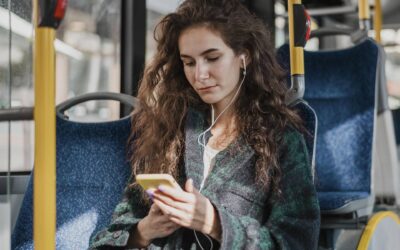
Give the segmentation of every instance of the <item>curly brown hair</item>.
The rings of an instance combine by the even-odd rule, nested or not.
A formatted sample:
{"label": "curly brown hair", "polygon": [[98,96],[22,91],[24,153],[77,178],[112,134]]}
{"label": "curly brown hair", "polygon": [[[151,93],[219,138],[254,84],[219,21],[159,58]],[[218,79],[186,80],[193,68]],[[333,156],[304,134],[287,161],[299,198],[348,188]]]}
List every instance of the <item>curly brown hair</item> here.
{"label": "curly brown hair", "polygon": [[285,74],[276,61],[273,46],[270,40],[270,35],[264,23],[241,4],[239,0],[186,0],[178,8],[176,12],[166,15],[157,26],[154,32],[155,39],[158,43],[157,51],[151,63],[145,69],[140,85],[138,96],[142,107],[134,112],[132,122],[131,147],[133,153],[130,158],[134,175],[141,173],[167,173],[179,178],[179,165],[184,149],[184,123],[188,107],[193,106],[204,112],[209,112],[210,107],[203,102],[191,86],[185,76],[178,46],[178,40],[183,30],[195,26],[204,26],[219,34],[225,43],[233,50],[236,55],[246,52],[250,58],[250,62],[247,68],[247,75],[237,100],[234,104],[237,130],[254,150],[257,156],[255,161],[256,175],[256,182],[264,186],[269,185],[273,192],[279,192],[279,185],[281,174],[279,163],[279,147],[282,143],[283,134],[288,125],[297,128],[301,128],[301,120],[296,113],[285,105],[285,95],[287,91]]}

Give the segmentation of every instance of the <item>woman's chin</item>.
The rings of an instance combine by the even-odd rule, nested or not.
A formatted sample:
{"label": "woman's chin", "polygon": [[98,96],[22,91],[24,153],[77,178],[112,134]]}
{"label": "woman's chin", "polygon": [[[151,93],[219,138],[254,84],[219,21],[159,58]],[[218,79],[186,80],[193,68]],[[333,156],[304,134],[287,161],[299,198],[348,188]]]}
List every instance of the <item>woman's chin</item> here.
{"label": "woman's chin", "polygon": [[210,105],[218,102],[219,100],[219,98],[217,98],[210,96],[200,96],[203,102],[207,103],[205,104],[210,104]]}

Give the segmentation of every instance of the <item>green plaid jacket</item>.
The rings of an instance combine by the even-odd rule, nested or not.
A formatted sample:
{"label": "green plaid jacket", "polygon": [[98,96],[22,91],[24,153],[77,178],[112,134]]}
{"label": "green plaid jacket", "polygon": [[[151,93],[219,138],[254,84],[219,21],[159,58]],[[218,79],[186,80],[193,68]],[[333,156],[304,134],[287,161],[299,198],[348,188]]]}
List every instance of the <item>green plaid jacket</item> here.
{"label": "green plaid jacket", "polygon": [[[222,229],[222,238],[220,249],[228,250],[237,249],[302,249],[309,250],[316,249],[319,235],[320,218],[319,207],[310,167],[307,150],[302,135],[293,129],[289,129],[284,135],[280,158],[282,173],[280,198],[274,198],[274,194],[266,190],[260,190],[254,183],[254,171],[255,155],[253,149],[240,137],[233,142],[224,150],[217,154],[215,164],[205,182],[201,192],[213,203],[219,213]],[[125,249],[131,229],[149,212],[149,206],[142,204],[139,191],[127,188],[121,202],[116,206],[110,225],[96,234],[91,240],[89,249]],[[190,109],[187,116],[185,131],[186,136],[184,162],[182,169],[185,178],[177,181],[182,185],[187,178],[192,178],[195,186],[199,188],[203,175],[203,163],[202,148],[197,142],[198,135],[206,128],[204,117],[201,113]],[[193,238],[187,237],[189,230],[182,228],[165,238],[154,240],[148,249],[201,249]]]}

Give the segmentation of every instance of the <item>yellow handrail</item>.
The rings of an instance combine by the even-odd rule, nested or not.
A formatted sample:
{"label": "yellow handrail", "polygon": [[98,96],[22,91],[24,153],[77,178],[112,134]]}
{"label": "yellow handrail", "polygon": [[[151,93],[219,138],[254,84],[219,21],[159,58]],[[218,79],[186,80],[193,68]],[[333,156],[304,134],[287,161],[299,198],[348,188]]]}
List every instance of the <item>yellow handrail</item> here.
{"label": "yellow handrail", "polygon": [[363,20],[370,19],[370,12],[368,0],[360,0],[358,1],[359,9],[359,20]]}
{"label": "yellow handrail", "polygon": [[288,1],[289,27],[289,37],[290,53],[290,57],[291,75],[304,75],[304,51],[303,47],[295,47],[294,44],[294,18],[293,5],[296,4],[301,4],[301,0],[290,0]]}
{"label": "yellow handrail", "polygon": [[370,13],[369,4],[368,0],[360,0],[358,1],[359,7],[359,14],[358,12],[359,20],[359,25],[361,30],[363,30],[368,31],[370,28]]}
{"label": "yellow handrail", "polygon": [[38,0],[34,0],[34,24],[35,28],[34,51],[34,86],[35,98],[34,111],[35,133],[34,187],[34,248],[40,250],[51,250],[55,249],[56,209],[56,141],[55,118],[55,52],[53,43],[55,38],[55,29],[47,27],[38,27],[38,11],[39,9]]}
{"label": "yellow handrail", "polygon": [[374,23],[375,37],[375,39],[377,43],[381,43],[381,39],[382,21],[382,14],[381,1],[379,0],[375,0],[374,15],[374,20],[373,18]]}

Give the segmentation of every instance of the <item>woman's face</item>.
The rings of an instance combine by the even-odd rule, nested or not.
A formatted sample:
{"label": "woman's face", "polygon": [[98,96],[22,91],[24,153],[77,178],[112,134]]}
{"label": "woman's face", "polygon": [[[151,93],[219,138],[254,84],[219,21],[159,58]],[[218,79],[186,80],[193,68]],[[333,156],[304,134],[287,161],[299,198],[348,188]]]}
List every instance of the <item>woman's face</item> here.
{"label": "woman's face", "polygon": [[234,51],[226,45],[219,34],[205,27],[192,27],[183,31],[179,38],[179,46],[180,56],[183,64],[185,75],[188,81],[204,102],[218,106],[225,107],[235,93],[241,79],[240,72],[241,65],[243,68],[243,62],[239,55],[235,55]]}

